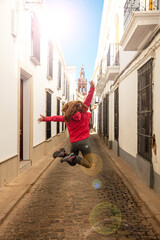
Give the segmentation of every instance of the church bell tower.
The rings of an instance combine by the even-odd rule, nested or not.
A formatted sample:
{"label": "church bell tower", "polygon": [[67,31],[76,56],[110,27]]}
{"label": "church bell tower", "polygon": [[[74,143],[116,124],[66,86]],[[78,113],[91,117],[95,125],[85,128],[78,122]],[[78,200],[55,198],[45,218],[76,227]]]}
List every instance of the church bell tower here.
{"label": "church bell tower", "polygon": [[84,96],[88,95],[87,94],[87,79],[85,78],[85,74],[84,69],[82,64],[80,72],[80,78],[78,80],[78,87],[77,85],[78,89],[77,88],[78,92],[78,93]]}

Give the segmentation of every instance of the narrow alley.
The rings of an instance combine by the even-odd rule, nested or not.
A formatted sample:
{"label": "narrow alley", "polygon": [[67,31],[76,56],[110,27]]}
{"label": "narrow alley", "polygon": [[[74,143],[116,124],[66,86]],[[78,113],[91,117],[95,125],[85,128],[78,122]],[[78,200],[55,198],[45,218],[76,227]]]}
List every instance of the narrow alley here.
{"label": "narrow alley", "polygon": [[[49,240],[53,239],[60,240],[80,240],[84,239],[91,240],[102,240],[106,239],[115,240],[139,240],[137,239],[149,240],[160,239],[160,228],[158,224],[147,209],[144,204],[131,187],[128,187],[124,180],[109,157],[105,153],[100,145],[98,136],[94,133],[90,138],[94,163],[92,169],[86,169],[78,165],[72,167],[65,163],[60,163],[59,158],[53,161],[52,163],[25,195],[1,225],[0,229],[0,240]],[[69,144],[66,148],[69,149]]]}

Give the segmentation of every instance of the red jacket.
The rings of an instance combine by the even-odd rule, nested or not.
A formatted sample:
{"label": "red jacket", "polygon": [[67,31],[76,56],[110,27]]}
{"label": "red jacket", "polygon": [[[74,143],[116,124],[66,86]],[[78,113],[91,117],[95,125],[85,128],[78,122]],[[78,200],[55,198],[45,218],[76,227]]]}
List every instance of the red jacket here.
{"label": "red jacket", "polygon": [[[75,142],[89,138],[89,126],[91,115],[91,113],[87,112],[78,112],[72,116],[72,120],[69,121],[69,124],[66,124],[68,129],[70,140],[71,144],[73,142]],[[64,116],[60,115],[55,115],[57,116],[45,117],[44,117],[43,121],[50,121],[61,122],[65,122]],[[84,103],[86,105],[89,107],[93,96],[94,91],[94,87],[92,86],[91,86],[88,94]]]}

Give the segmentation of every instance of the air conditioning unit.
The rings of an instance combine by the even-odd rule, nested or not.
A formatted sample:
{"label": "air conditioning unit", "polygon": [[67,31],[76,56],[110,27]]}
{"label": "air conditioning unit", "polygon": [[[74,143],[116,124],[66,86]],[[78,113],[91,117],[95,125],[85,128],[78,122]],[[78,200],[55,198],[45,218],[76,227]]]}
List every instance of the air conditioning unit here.
{"label": "air conditioning unit", "polygon": [[99,97],[97,95],[95,98],[95,103],[99,103]]}

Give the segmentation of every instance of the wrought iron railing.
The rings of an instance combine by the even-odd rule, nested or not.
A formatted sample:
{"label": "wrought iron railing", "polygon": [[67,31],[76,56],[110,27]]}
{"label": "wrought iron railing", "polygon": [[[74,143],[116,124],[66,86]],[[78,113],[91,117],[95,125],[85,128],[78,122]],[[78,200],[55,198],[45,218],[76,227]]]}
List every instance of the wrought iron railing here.
{"label": "wrought iron railing", "polygon": [[119,66],[119,43],[111,43],[109,46],[108,52],[107,55],[107,66]]}
{"label": "wrought iron railing", "polygon": [[133,11],[150,11],[159,10],[159,0],[127,0],[124,6],[124,27],[125,29],[127,25],[131,16]]}

